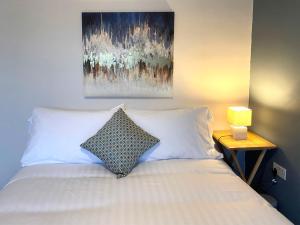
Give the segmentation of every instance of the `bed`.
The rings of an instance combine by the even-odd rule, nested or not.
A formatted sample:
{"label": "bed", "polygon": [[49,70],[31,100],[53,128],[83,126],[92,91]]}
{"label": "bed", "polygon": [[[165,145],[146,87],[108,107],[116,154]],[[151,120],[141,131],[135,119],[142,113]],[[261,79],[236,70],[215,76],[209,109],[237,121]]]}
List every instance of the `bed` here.
{"label": "bed", "polygon": [[271,225],[291,224],[289,221],[232,172],[223,160],[160,160],[162,161],[146,162],[141,164],[132,171],[126,178],[118,179],[101,165],[61,164],[37,165],[23,168],[0,193],[0,225],[6,225],[103,225],[181,225],[185,224],[194,225],[214,225],[218,224],[227,225]]}
{"label": "bed", "polygon": [[[207,107],[192,109],[184,109],[153,111],[129,110],[121,105],[108,111],[86,112],[39,108],[35,109],[29,121],[29,131],[30,137],[28,145],[21,160],[22,168],[0,192],[0,225],[202,225],[276,225],[291,224],[287,219],[269,204],[237,176],[232,171],[222,159],[222,155],[214,147],[209,124],[212,117]],[[92,140],[91,145],[96,151],[90,149],[84,144]],[[150,146],[144,147],[144,143],[153,142]],[[110,132],[102,132],[108,128]]]}

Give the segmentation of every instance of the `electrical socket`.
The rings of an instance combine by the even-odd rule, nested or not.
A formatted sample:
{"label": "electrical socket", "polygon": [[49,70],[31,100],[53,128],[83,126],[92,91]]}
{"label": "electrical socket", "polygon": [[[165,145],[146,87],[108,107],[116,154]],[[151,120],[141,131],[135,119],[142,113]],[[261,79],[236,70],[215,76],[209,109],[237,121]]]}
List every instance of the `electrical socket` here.
{"label": "electrical socket", "polygon": [[286,180],[286,172],[287,174],[286,168],[283,167],[278,164],[279,163],[273,162],[273,169],[276,169],[277,171],[277,176],[283,179],[284,180]]}

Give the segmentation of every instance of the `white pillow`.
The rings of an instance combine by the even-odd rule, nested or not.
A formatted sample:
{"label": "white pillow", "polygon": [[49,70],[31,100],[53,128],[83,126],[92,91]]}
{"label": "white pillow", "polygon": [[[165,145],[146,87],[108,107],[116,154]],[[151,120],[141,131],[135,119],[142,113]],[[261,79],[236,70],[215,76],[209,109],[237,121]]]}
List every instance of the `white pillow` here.
{"label": "white pillow", "polygon": [[30,119],[28,120],[30,124],[29,130],[30,136],[30,140],[21,160],[22,166],[28,166],[37,164],[54,163],[101,163],[100,159],[88,151],[80,147],[81,144],[97,132],[111,117],[116,110],[120,108],[125,108],[123,104],[108,111],[82,111],[62,110],[42,108],[35,108]]}
{"label": "white pillow", "polygon": [[160,143],[148,151],[141,157],[140,161],[147,161],[167,159],[176,159],[180,158],[189,159],[197,159],[220,158],[223,156],[215,150],[209,127],[209,123],[212,117],[207,107],[202,107],[195,109],[181,109],[175,110],[153,111],[126,110],[127,115],[137,124],[143,129],[152,135],[160,139]]}

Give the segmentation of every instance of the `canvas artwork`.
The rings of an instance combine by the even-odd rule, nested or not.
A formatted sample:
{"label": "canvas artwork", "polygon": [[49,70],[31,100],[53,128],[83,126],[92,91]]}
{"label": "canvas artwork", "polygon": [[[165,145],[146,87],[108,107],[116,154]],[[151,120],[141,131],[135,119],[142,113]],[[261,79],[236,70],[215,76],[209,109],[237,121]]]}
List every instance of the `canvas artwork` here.
{"label": "canvas artwork", "polygon": [[92,13],[82,13],[82,32],[83,54],[84,89],[85,96],[90,97],[172,97],[173,77],[174,12],[116,12]]}

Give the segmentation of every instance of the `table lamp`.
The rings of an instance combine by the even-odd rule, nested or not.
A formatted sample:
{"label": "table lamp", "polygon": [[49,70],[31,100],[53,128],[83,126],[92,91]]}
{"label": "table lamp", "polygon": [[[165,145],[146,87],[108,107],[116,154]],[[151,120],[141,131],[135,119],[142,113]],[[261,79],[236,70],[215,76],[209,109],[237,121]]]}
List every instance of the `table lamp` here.
{"label": "table lamp", "polygon": [[227,119],[230,125],[233,137],[236,140],[243,140],[247,139],[247,126],[251,126],[252,112],[252,110],[246,107],[229,107],[227,113]]}

